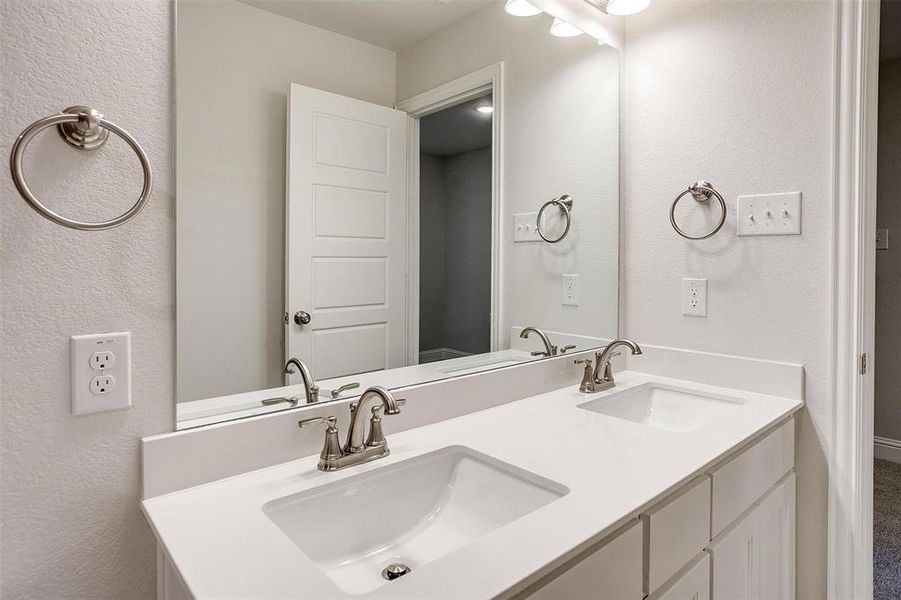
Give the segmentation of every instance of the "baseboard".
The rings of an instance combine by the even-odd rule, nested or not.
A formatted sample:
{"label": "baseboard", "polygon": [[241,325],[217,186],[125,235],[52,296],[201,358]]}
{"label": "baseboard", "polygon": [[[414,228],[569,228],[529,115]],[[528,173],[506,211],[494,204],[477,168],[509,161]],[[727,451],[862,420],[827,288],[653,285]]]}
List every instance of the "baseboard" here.
{"label": "baseboard", "polygon": [[901,464],[901,441],[882,437],[874,436],[874,458],[885,460]]}

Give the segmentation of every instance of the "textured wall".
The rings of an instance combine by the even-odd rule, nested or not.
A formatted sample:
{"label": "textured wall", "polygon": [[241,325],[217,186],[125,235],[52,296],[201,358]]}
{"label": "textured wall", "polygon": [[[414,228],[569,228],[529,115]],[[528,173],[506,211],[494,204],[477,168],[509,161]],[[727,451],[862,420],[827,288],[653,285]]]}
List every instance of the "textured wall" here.
{"label": "textured wall", "polygon": [[901,303],[901,58],[880,63],[879,77],[877,227],[890,229],[890,249],[876,251],[876,305],[875,398],[875,435],[901,441],[901,362],[898,358],[901,353],[901,321],[896,314]]}
{"label": "textured wall", "polygon": [[[134,135],[148,152],[156,175],[155,191],[145,211],[129,224],[109,232],[75,232],[38,217],[17,195],[5,168],[0,175],[2,249],[0,256],[2,319],[0,412],[2,440],[0,487],[0,532],[1,596],[5,599],[89,598],[94,599],[154,598],[155,594],[155,543],[139,509],[139,437],[173,430],[173,216],[170,118],[171,4],[168,0],[5,0],[0,3],[0,29],[3,119],[0,123],[0,164],[7,164],[10,142],[32,121],[78,103],[92,104]],[[70,149],[50,130],[34,142],[25,167],[38,194],[65,214],[86,218],[109,216],[131,204],[139,192],[140,177],[133,154],[117,141],[90,155]],[[133,334],[133,409],[78,417],[70,416],[68,335],[129,329]]]}
{"label": "textured wall", "polygon": [[283,382],[285,289],[284,239],[287,89],[292,82],[387,106],[394,105],[396,56],[393,52],[231,0],[180,0],[178,4],[177,135],[177,331],[177,399],[184,401],[281,386]]}
{"label": "textured wall", "polygon": [[[804,363],[808,407],[800,416],[797,443],[798,495],[798,590],[800,598],[825,599],[826,524],[830,330],[831,160],[834,34],[832,2],[680,1],[659,0],[645,12],[626,19],[624,102],[623,286],[624,332],[640,342]],[[738,194],[803,191],[803,236],[737,238],[735,205]],[[709,240],[689,243],[671,229],[666,213],[674,196],[698,178],[707,178],[724,194],[731,212],[723,231]],[[708,277],[708,319],[681,316],[681,277]]]}

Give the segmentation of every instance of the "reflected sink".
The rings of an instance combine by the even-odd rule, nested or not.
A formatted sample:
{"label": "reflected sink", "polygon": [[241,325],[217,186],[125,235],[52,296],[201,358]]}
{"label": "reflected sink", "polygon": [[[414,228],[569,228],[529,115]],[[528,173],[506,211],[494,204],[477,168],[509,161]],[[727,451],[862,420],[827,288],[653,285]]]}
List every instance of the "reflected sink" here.
{"label": "reflected sink", "polygon": [[569,488],[462,446],[452,446],[352,477],[268,502],[261,509],[339,588],[350,594],[364,594],[389,583],[381,573],[389,564],[400,563],[410,568],[411,577],[421,567],[567,494]]}
{"label": "reflected sink", "polygon": [[692,431],[737,408],[744,402],[740,399],[699,393],[695,391],[655,384],[645,384],[596,400],[579,405],[579,408],[669,431],[682,433]]}

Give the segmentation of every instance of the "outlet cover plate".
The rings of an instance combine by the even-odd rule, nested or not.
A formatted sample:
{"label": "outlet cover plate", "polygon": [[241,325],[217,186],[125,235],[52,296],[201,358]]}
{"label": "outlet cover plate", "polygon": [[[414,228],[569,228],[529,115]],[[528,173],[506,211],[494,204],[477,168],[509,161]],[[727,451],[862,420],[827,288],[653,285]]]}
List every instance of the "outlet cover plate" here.
{"label": "outlet cover plate", "polygon": [[[130,332],[119,332],[115,333],[70,336],[70,362],[72,413],[77,415],[131,407],[130,346]],[[115,383],[112,389],[99,393],[92,392],[92,382],[106,375],[112,376]],[[98,352],[102,353],[111,352],[114,357],[106,369],[97,369],[96,356]]]}
{"label": "outlet cover plate", "polygon": [[801,193],[797,192],[739,196],[737,204],[738,236],[782,235],[797,235],[801,233]]}
{"label": "outlet cover plate", "polygon": [[682,314],[686,316],[707,317],[707,279],[683,278],[682,283]]}
{"label": "outlet cover plate", "polygon": [[561,278],[561,305],[578,306],[579,304],[579,278],[578,274],[563,274]]}
{"label": "outlet cover plate", "polygon": [[518,213],[514,215],[514,243],[527,242],[537,242],[541,241],[537,231],[537,212],[531,213]]}

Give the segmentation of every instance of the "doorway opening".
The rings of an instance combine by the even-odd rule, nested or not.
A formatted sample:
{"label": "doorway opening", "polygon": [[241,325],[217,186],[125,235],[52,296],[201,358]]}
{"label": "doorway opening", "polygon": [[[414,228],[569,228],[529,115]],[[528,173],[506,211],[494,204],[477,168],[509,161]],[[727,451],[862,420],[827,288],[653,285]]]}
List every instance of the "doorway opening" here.
{"label": "doorway opening", "polygon": [[492,128],[493,96],[489,93],[433,113],[419,119],[419,268],[420,272],[418,362],[425,363],[490,352],[491,343]]}
{"label": "doorway opening", "polygon": [[901,2],[881,2],[878,92],[876,214],[874,404],[873,571],[874,596],[875,600],[901,597],[901,398],[896,391],[901,387],[901,369],[897,358],[901,348],[901,323],[895,311],[901,303],[901,255],[898,244],[889,234],[901,234],[901,196],[897,193],[901,186]]}

